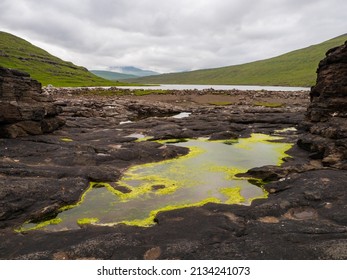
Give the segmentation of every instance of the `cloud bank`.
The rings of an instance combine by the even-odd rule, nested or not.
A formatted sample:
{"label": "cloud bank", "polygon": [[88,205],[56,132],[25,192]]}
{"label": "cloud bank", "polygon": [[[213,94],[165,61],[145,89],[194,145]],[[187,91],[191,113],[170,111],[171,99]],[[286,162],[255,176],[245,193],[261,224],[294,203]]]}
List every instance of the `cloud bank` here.
{"label": "cloud bank", "polygon": [[89,0],[1,0],[0,5],[1,14],[0,21],[0,30],[9,32],[26,39],[59,57],[91,69],[106,69],[111,66],[122,66],[129,65],[161,72],[172,72],[233,65],[271,57],[329,39],[347,33],[347,22],[346,17],[347,1],[343,0],[257,0],[99,0],[95,1]]}

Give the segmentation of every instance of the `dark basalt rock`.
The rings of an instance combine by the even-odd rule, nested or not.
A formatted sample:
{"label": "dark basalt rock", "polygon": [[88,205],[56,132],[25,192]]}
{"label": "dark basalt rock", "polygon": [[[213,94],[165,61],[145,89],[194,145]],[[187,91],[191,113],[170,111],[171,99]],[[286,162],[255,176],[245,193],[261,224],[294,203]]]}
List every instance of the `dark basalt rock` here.
{"label": "dark basalt rock", "polygon": [[64,120],[56,116],[61,113],[61,108],[53,104],[52,100],[47,96],[42,94],[40,83],[30,78],[29,74],[15,70],[11,70],[6,68],[0,67],[0,138],[15,138],[30,135],[39,135],[45,133],[49,133],[59,128],[64,124]]}
{"label": "dark basalt rock", "polygon": [[[81,229],[56,232],[47,232],[39,230],[17,233],[12,231],[26,221],[41,221],[48,217],[54,217],[62,206],[76,203],[92,181],[100,184],[93,187],[103,187],[105,182],[120,192],[127,193],[129,189],[116,185],[119,179],[127,168],[133,165],[158,161],[187,154],[187,148],[147,141],[136,141],[136,134],[158,138],[190,138],[203,137],[228,140],[238,137],[246,137],[253,133],[279,134],[285,138],[279,141],[295,142],[302,130],[282,132],[277,131],[302,124],[309,96],[304,93],[228,92],[236,100],[235,105],[224,107],[189,103],[186,107],[173,106],[172,100],[179,100],[184,92],[171,94],[167,103],[135,96],[111,96],[106,98],[93,95],[79,95],[77,90],[51,88],[51,94],[57,99],[54,103],[63,107],[62,115],[66,120],[66,125],[51,134],[29,136],[16,139],[0,139],[0,259],[326,259],[347,259],[346,197],[345,184],[347,177],[345,170],[323,168],[320,158],[325,155],[312,148],[311,136],[318,148],[325,147],[327,139],[319,134],[309,134],[301,139],[311,152],[311,160],[306,151],[295,146],[287,153],[293,158],[287,158],[283,167],[267,166],[254,168],[242,176],[261,178],[274,181],[263,186],[269,194],[268,199],[256,199],[249,205],[227,205],[210,203],[200,207],[193,207],[158,213],[154,220],[157,224],[148,228],[121,225],[107,226],[85,225]],[[281,102],[289,100],[288,106],[277,108],[262,108],[252,106],[254,99],[282,95]],[[31,118],[25,121],[36,122],[44,115],[49,127],[51,118],[55,118],[55,110],[37,110],[33,115],[28,108]],[[173,112],[193,112],[188,118],[178,119],[170,117]],[[330,141],[336,144],[344,140],[339,133],[331,133]],[[11,109],[12,119],[16,120],[17,106],[12,106],[7,112]],[[159,192],[165,185],[152,185],[153,192]],[[206,97],[204,92],[196,92],[194,98]],[[313,122],[307,120],[307,127],[311,127]]]}
{"label": "dark basalt rock", "polygon": [[307,111],[306,121],[304,124],[307,134],[300,138],[298,142],[299,146],[311,152],[313,157],[322,159],[323,165],[336,167],[346,169],[347,151],[347,41],[344,45],[332,49],[327,52],[326,57],[319,64],[316,86],[312,87],[310,94],[311,102]]}

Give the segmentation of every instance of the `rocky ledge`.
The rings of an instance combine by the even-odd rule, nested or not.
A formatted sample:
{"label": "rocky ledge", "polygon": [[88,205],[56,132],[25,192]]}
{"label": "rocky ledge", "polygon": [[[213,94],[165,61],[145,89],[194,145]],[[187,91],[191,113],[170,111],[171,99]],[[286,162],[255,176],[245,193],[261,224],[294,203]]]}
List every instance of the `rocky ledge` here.
{"label": "rocky ledge", "polygon": [[[34,231],[16,233],[12,230],[28,220],[38,220],[54,216],[60,207],[76,202],[87,188],[90,181],[107,182],[116,189],[116,182],[127,168],[135,164],[157,161],[182,155],[188,152],[186,148],[148,141],[136,142],[136,133],[160,139],[206,137],[213,139],[226,139],[248,136],[252,133],[280,134],[286,142],[296,143],[299,139],[300,146],[313,147],[308,143],[313,135],[307,132],[311,109],[305,118],[309,97],[308,92],[281,93],[228,91],[224,92],[187,92],[142,96],[128,95],[105,97],[91,95],[87,92],[74,92],[56,89],[50,94],[63,109],[61,116],[65,118],[66,125],[50,134],[29,136],[17,139],[0,139],[0,198],[0,234],[2,241],[0,245],[0,258],[5,259],[331,259],[347,259],[346,171],[339,165],[327,165],[324,157],[312,156],[317,151],[310,148],[305,150],[296,145],[289,151],[290,156],[281,167],[273,166],[258,167],[248,171],[249,176],[259,177],[269,182],[265,185],[269,198],[254,200],[250,206],[209,203],[201,207],[194,207],[159,213],[156,217],[156,225],[148,228],[120,225],[110,227],[87,225],[80,229],[56,232]],[[191,116],[181,119],[171,117],[180,112],[190,112]],[[338,143],[339,136],[328,140]],[[322,119],[314,125],[324,124]]]}
{"label": "rocky ledge", "polygon": [[57,115],[62,112],[59,107],[53,104],[53,100],[49,96],[42,94],[41,84],[34,80],[26,73],[15,70],[6,69],[0,66],[0,137],[15,138],[30,135],[38,135],[52,132],[62,126],[65,122]]}
{"label": "rocky ledge", "polygon": [[330,50],[327,54],[326,58],[320,62],[318,70],[317,83],[312,89],[310,94],[311,98],[311,103],[308,109],[306,120],[304,123],[304,128],[308,132],[300,138],[298,143],[301,147],[311,152],[310,158],[322,159],[324,166],[329,166],[347,170],[347,42],[345,45]]}

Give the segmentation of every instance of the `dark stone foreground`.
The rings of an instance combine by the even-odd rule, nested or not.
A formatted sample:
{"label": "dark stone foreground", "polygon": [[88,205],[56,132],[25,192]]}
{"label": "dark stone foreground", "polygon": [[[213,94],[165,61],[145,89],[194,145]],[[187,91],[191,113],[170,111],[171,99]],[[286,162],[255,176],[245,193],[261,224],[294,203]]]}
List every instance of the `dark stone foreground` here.
{"label": "dark stone foreground", "polygon": [[[46,116],[56,118],[57,110],[53,115],[41,114],[42,119],[36,120],[29,114],[30,124],[42,129],[34,133],[24,125],[12,122],[13,113],[0,115],[0,126],[5,127],[5,136],[18,139],[0,139],[0,259],[347,259],[347,183],[346,142],[347,52],[346,45],[327,52],[327,58],[319,64],[317,84],[311,91],[311,101],[308,111],[309,97],[305,92],[288,92],[192,91],[172,92],[166,95],[135,96],[128,92],[124,95],[112,96],[112,92],[125,93],[117,89],[99,90],[104,97],[93,95],[93,90],[73,90],[51,89],[46,90],[55,101],[49,108],[62,108],[59,112],[67,124],[50,134],[42,134]],[[136,164],[172,158],[188,153],[187,149],[148,141],[135,143],[134,133],[140,133],[159,139],[206,137],[213,139],[226,139],[248,136],[252,133],[280,134],[284,141],[294,144],[283,167],[267,166],[250,169],[247,174],[270,182],[264,186],[269,193],[268,199],[254,200],[250,206],[214,204],[159,213],[156,218],[157,225],[147,228],[119,225],[111,227],[85,226],[78,230],[56,232],[34,231],[16,234],[13,230],[28,220],[38,220],[54,216],[60,207],[76,202],[87,188],[90,181],[108,182],[116,188],[116,183],[126,168]],[[177,119],[170,117],[180,112],[192,112],[189,118]],[[20,111],[22,107],[13,100],[2,106],[15,106]],[[281,133],[275,130],[296,127],[297,131],[288,130]]]}
{"label": "dark stone foreground", "polygon": [[[182,104],[182,96],[171,94],[167,102],[152,101],[154,97],[140,98],[129,96],[108,98],[63,94],[53,96],[64,110],[61,115],[66,121],[65,127],[48,135],[30,136],[17,139],[0,139],[1,150],[0,173],[0,224],[1,230],[0,259],[210,259],[343,259],[347,257],[346,196],[345,191],[346,171],[324,167],[319,160],[309,159],[309,154],[296,146],[289,152],[294,158],[289,158],[283,167],[267,167],[250,170],[250,174],[276,181],[265,186],[270,193],[269,199],[254,201],[251,206],[210,204],[201,207],[184,209],[161,213],[157,217],[158,225],[148,228],[142,228],[120,225],[112,227],[87,226],[79,230],[49,233],[42,231],[33,231],[21,234],[14,233],[13,229],[29,219],[39,219],[46,215],[53,215],[61,206],[75,202],[87,187],[89,181],[109,182],[114,185],[126,168],[135,164],[171,158],[187,152],[184,148],[165,146],[152,142],[137,142],[129,134],[141,133],[159,138],[210,137],[215,138],[245,137],[254,132],[271,133],[278,129],[299,126],[303,120],[308,101],[308,93],[278,93],[285,106],[278,108],[251,106],[253,101],[274,93],[245,92],[241,95],[250,97],[228,106],[201,104],[196,100],[210,93],[190,94],[197,99],[189,104]],[[282,134],[286,141],[295,143],[302,131],[289,131]],[[193,112],[189,118],[175,119],[169,116],[184,111]],[[228,92],[234,99],[240,92]],[[172,106],[171,98],[176,98],[176,106]],[[131,123],[119,124],[127,120],[135,120]],[[65,138],[74,140],[67,143]]]}

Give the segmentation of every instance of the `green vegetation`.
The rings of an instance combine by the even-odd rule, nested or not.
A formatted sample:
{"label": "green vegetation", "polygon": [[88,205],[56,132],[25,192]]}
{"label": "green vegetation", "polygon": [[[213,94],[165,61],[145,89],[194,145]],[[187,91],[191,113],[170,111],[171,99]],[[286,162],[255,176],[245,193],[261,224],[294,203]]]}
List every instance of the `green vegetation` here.
{"label": "green vegetation", "polygon": [[32,78],[37,80],[44,85],[52,84],[54,86],[105,86],[120,85],[120,83],[113,82],[100,78],[89,72],[86,68],[74,65],[73,63],[64,61],[58,58],[22,39],[11,34],[0,31],[0,66],[13,69],[24,71],[30,74]]}
{"label": "green vegetation", "polygon": [[228,188],[222,188],[221,187],[220,192],[228,198],[225,203],[228,204],[237,204],[243,202],[245,202],[245,198],[240,194],[241,190],[241,188],[239,187],[230,187]]}
{"label": "green vegetation", "polygon": [[263,102],[256,102],[252,105],[257,106],[259,106],[271,108],[279,108],[284,106],[285,105],[281,103],[277,103]]}
{"label": "green vegetation", "polygon": [[130,92],[133,94],[137,96],[140,96],[152,94],[164,94],[169,93],[171,92],[167,90],[163,90],[157,89],[159,90],[147,89],[134,89]]}
{"label": "green vegetation", "polygon": [[19,233],[31,230],[35,230],[42,229],[50,225],[57,225],[62,222],[62,219],[60,218],[54,218],[49,220],[48,220],[40,222],[40,223],[35,224],[35,226],[31,226],[34,225],[29,222],[24,223],[21,227],[14,231]]}
{"label": "green vegetation", "polygon": [[286,86],[310,86],[314,85],[316,78],[316,71],[319,61],[325,57],[325,53],[330,49],[344,43],[347,39],[347,34],[335,38],[316,45],[294,51],[272,58],[240,65],[230,66],[212,69],[207,69],[188,72],[166,74],[141,78],[128,80],[132,82],[166,84],[209,84],[244,85],[256,85],[273,86],[277,85]]}
{"label": "green vegetation", "polygon": [[98,222],[100,220],[97,218],[80,218],[82,219],[78,219],[77,222],[78,226],[79,225],[94,224]]}
{"label": "green vegetation", "polygon": [[65,138],[61,138],[59,139],[63,142],[72,142],[74,141],[70,138],[69,138],[63,137]]}

